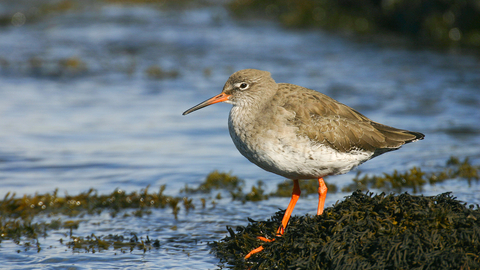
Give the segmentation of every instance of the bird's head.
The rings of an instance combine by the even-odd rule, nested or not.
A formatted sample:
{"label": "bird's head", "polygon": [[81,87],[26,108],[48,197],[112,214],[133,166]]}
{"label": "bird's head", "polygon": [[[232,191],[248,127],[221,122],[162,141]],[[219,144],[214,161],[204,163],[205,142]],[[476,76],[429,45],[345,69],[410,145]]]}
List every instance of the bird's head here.
{"label": "bird's head", "polygon": [[235,106],[245,106],[257,104],[263,99],[266,99],[275,93],[277,89],[277,85],[271,77],[270,72],[253,69],[245,69],[236,72],[229,77],[221,93],[189,109],[182,114],[185,115],[197,110],[216,103],[222,102],[229,103]]}

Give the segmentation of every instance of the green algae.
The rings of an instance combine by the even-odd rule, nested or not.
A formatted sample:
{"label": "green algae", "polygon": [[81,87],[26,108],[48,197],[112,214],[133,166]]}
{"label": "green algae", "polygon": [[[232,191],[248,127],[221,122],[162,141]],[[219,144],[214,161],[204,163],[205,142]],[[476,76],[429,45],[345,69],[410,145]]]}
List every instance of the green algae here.
{"label": "green algae", "polygon": [[[231,173],[221,172],[215,170],[208,175],[203,182],[199,184],[197,188],[193,188],[186,184],[184,188],[180,191],[188,194],[203,193],[209,193],[215,190],[225,190],[229,192],[232,200],[238,200],[243,202],[250,201],[257,201],[266,200],[270,197],[290,197],[293,189],[293,181],[288,179],[277,185],[277,189],[269,194],[266,193],[264,188],[265,184],[262,180],[258,180],[255,185],[252,186],[250,191],[244,192],[245,180],[244,180],[232,175]],[[318,180],[313,179],[309,180],[300,180],[300,186],[302,193],[306,195],[318,193]],[[339,189],[333,184],[328,184],[329,192],[335,193]],[[216,199],[221,199],[222,197],[221,193],[217,193]]]}
{"label": "green algae", "polygon": [[[96,252],[111,248],[117,248],[123,252],[135,249],[147,251],[154,247],[159,247],[159,240],[141,240],[131,242],[131,236],[105,236],[92,234],[87,237],[74,236],[74,232],[87,220],[89,215],[97,215],[107,211],[112,218],[116,218],[120,214],[124,217],[132,216],[141,217],[151,214],[155,209],[164,208],[170,209],[175,219],[182,208],[187,213],[198,206],[205,209],[209,205],[215,208],[219,201],[224,199],[225,192],[230,195],[230,199],[244,202],[265,200],[273,196],[281,196],[290,197],[293,187],[293,181],[287,180],[280,183],[274,192],[269,193],[265,192],[265,183],[260,180],[249,189],[245,191],[245,181],[227,172],[212,171],[195,189],[187,186],[180,191],[189,195],[180,197],[165,195],[166,185],[161,185],[156,192],[147,187],[139,191],[127,192],[117,188],[109,194],[98,194],[97,190],[91,189],[77,195],[59,194],[58,190],[43,194],[25,195],[17,198],[15,193],[8,192],[0,203],[0,242],[9,240],[19,245],[24,250],[36,249],[41,251],[41,238],[47,236],[51,230],[66,229],[70,231],[70,241],[60,240],[73,250],[80,252]],[[346,187],[342,191],[354,188],[366,190],[370,189],[389,190],[400,192],[406,190],[416,192],[421,191],[425,183],[433,185],[451,179],[464,179],[470,183],[479,180],[479,170],[480,166],[471,164],[468,158],[461,160],[452,156],[438,171],[424,172],[419,168],[414,167],[404,173],[396,172],[379,176],[371,176],[355,177],[352,184]],[[242,244],[245,250],[258,242],[255,237],[259,235],[273,236],[282,217],[281,211],[274,219],[264,222],[251,222],[256,224],[249,241]],[[303,195],[316,194],[318,187],[318,180],[301,180],[300,185]],[[336,192],[337,186],[327,183],[330,192]],[[49,221],[34,221],[37,216]],[[192,199],[191,195],[197,196]]]}
{"label": "green algae", "polygon": [[[163,194],[166,186],[162,184],[158,193],[149,191],[149,187],[141,190],[128,193],[120,189],[116,189],[111,194],[99,195],[93,188],[87,191],[74,196],[66,194],[63,196],[58,196],[58,189],[51,193],[29,195],[25,195],[21,198],[16,198],[14,193],[7,193],[3,201],[0,201],[0,209],[2,213],[2,217],[29,219],[40,213],[47,214],[61,214],[69,216],[77,216],[80,214],[99,214],[103,210],[109,210],[113,217],[120,211],[127,208],[137,208],[141,209],[154,208],[163,208],[170,207],[174,212],[179,208],[178,204],[183,198],[169,196]],[[185,208],[188,209],[194,207],[191,203],[184,202]]]}
{"label": "green algae", "polygon": [[476,166],[471,164],[467,156],[462,162],[456,157],[451,157],[440,170],[427,173],[422,171],[421,168],[415,167],[411,168],[407,172],[401,173],[396,170],[390,174],[385,173],[381,176],[373,176],[365,175],[360,178],[361,172],[358,172],[356,176],[352,179],[353,183],[341,189],[344,192],[351,192],[358,189],[361,190],[377,189],[385,191],[389,191],[393,190],[399,192],[410,188],[415,193],[420,192],[424,189],[422,187],[428,183],[432,185],[444,182],[444,181],[452,179],[467,179],[469,186],[473,180],[478,181],[480,178],[479,169],[480,171],[480,166]]}
{"label": "green algae", "polygon": [[[243,191],[245,184],[245,180],[241,179],[236,176],[234,176],[230,173],[222,172],[216,170],[207,175],[207,176],[203,182],[196,188],[191,188],[186,183],[185,188],[181,189],[180,193],[181,192],[189,194],[201,193],[205,194],[210,193],[214,190],[224,190],[229,192],[231,196],[232,200],[236,200],[244,202],[249,201],[259,201],[263,200],[268,199],[268,194],[265,194],[264,185],[263,181],[259,180],[256,184],[251,187],[251,191],[244,193]],[[218,193],[215,198],[218,200],[222,199],[221,193]],[[202,201],[203,205],[206,204]]]}
{"label": "green algae", "polygon": [[[292,217],[284,235],[274,238],[284,212],[280,211],[267,221],[252,221],[247,227],[238,226],[235,231],[228,227],[229,235],[220,241],[211,243],[212,250],[222,263],[222,267],[237,269],[363,269],[478,269],[480,264],[480,206],[467,205],[457,200],[449,192],[432,197],[416,196],[407,194],[393,195],[366,193],[355,191],[352,195],[332,207],[326,208],[322,216],[312,216]],[[244,256],[250,251],[260,245],[265,249],[245,261]],[[257,235],[276,239],[268,243],[256,239]]]}
{"label": "green algae", "polygon": [[[122,211],[129,209],[133,210],[130,215],[125,211],[124,216],[132,215],[138,217],[151,214],[151,209],[160,208],[170,208],[176,219],[183,201],[183,208],[187,211],[195,208],[191,198],[186,197],[182,198],[164,195],[165,185],[162,185],[158,192],[151,192],[148,187],[141,190],[128,193],[118,188],[109,194],[100,195],[93,189],[74,196],[66,194],[62,196],[58,195],[58,189],[51,193],[27,195],[17,199],[14,193],[7,193],[3,201],[0,201],[0,241],[11,240],[19,245],[24,245],[32,241],[36,243],[37,251],[41,251],[39,238],[47,235],[50,230],[69,229],[71,241],[66,245],[75,250],[81,249],[87,252],[93,252],[105,249],[109,247],[123,247],[121,241],[108,241],[101,237],[77,237],[72,234],[86,219],[74,220],[64,220],[55,217],[61,216],[70,217],[81,217],[85,215],[95,215],[107,210],[114,219]],[[138,241],[128,240],[128,247],[149,250],[157,245],[158,240]],[[34,217],[41,215],[52,219],[50,222],[33,222]],[[30,249],[33,245],[29,244],[24,250]]]}
{"label": "green algae", "polygon": [[449,168],[449,170],[439,173],[446,176],[442,177],[436,174],[430,176],[429,181],[431,183],[440,181],[437,179],[443,179],[443,180],[451,178],[456,178],[457,177],[467,179],[469,184],[471,184],[471,181],[474,180],[478,181],[480,178],[479,169],[480,171],[480,166],[473,166],[470,162],[467,156],[462,163],[457,157],[450,157],[446,164]]}
{"label": "green algae", "polygon": [[190,193],[208,193],[214,190],[224,189],[225,190],[234,192],[241,191],[243,186],[245,182],[244,180],[225,172],[220,172],[216,170],[207,175],[204,181],[196,188],[190,188],[187,183],[184,189],[181,190],[181,192]]}
{"label": "green algae", "polygon": [[251,187],[251,191],[246,193],[243,193],[241,189],[236,193],[231,193],[233,201],[234,200],[239,200],[245,203],[247,201],[259,201],[266,200],[269,198],[269,194],[265,194],[264,185],[263,181],[259,180],[256,184]]}
{"label": "green algae", "polygon": [[160,240],[151,240],[147,235],[144,240],[141,236],[140,238],[133,232],[131,237],[127,237],[120,235],[109,235],[101,237],[102,236],[97,237],[94,233],[86,237],[71,237],[69,242],[65,244],[74,251],[82,251],[88,253],[93,253],[98,252],[112,248],[115,250],[119,250],[121,253],[131,252],[136,249],[139,250],[143,250],[144,253],[154,248],[160,248]]}
{"label": "green algae", "polygon": [[373,188],[383,190],[393,190],[397,192],[401,192],[404,188],[412,188],[414,193],[422,191],[422,187],[428,182],[424,179],[425,173],[420,170],[422,169],[414,167],[406,172],[400,173],[396,170],[390,174],[384,173],[383,176],[373,176],[365,175],[360,178],[361,172],[359,171],[356,176],[352,179],[353,183],[343,188],[342,191],[346,192],[350,192],[357,189],[362,190],[368,190]]}
{"label": "green algae", "polygon": [[[480,180],[480,166],[476,165],[472,165],[467,156],[463,161],[456,157],[451,157],[446,162],[444,166],[434,171],[425,172],[420,168],[415,166],[404,172],[400,172],[396,170],[391,173],[384,173],[380,176],[363,175],[360,170],[352,180],[352,183],[342,188],[341,192],[352,192],[356,190],[364,190],[377,189],[383,191],[393,191],[397,192],[408,191],[415,193],[422,192],[424,186],[428,184],[433,185],[452,179],[465,179],[469,183]],[[249,201],[259,201],[268,199],[270,197],[290,197],[293,189],[293,181],[288,179],[278,184],[276,190],[268,194],[265,193],[264,182],[260,180],[253,186],[249,192],[244,192],[245,181],[229,173],[216,171],[212,171],[197,188],[192,188],[187,185],[180,191],[188,194],[201,193],[207,194],[215,190],[225,190],[230,193],[232,200]],[[318,194],[318,180],[312,179],[310,180],[300,180],[299,183],[303,195]],[[339,189],[336,185],[327,181],[328,193],[336,193]],[[219,192],[216,198],[221,200],[222,196]]]}

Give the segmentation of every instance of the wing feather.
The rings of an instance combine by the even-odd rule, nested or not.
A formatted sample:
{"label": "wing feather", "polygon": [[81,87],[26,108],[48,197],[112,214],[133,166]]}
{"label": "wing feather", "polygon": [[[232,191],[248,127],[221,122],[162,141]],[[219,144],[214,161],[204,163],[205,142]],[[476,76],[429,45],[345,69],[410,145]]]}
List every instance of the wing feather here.
{"label": "wing feather", "polygon": [[397,149],[404,144],[417,140],[423,139],[424,135],[417,132],[412,132],[391,127],[374,122],[355,110],[319,92],[302,87],[299,92],[298,86],[287,84],[279,84],[279,91],[283,91],[285,99],[282,102],[282,106],[285,110],[293,112],[295,117],[289,121],[297,127],[299,135],[306,136],[312,140],[329,146],[341,152],[349,152],[355,150],[361,150],[374,152],[378,154]]}

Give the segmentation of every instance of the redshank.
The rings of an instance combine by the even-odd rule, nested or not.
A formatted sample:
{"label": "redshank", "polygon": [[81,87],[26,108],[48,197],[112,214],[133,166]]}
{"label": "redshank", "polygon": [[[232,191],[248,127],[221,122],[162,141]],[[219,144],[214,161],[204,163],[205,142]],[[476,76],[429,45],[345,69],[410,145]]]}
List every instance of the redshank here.
{"label": "redshank", "polygon": [[[292,84],[275,82],[268,71],[245,69],[232,74],[227,81],[221,93],[189,109],[182,114],[185,115],[212,104],[223,102],[233,104],[228,121],[229,133],[238,151],[250,161],[265,170],[293,180],[294,185],[291,199],[277,232],[277,237],[283,234],[294,207],[300,195],[299,179],[318,179],[319,185],[318,191],[319,197],[317,216],[323,213],[327,189],[322,177],[346,173],[362,163],[386,152],[398,149],[404,144],[423,139],[424,134],[395,128],[372,121],[355,110],[319,92]],[[246,260],[253,254],[263,250],[262,245],[245,256]],[[264,241],[274,241],[262,237],[258,238]]]}

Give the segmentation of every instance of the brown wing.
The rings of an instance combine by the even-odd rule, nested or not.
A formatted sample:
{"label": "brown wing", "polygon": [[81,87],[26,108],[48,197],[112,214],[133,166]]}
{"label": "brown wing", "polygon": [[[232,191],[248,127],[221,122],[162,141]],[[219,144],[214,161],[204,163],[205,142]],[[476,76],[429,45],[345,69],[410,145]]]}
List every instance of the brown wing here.
{"label": "brown wing", "polygon": [[[388,151],[397,149],[404,144],[424,138],[424,134],[398,129],[380,124],[372,121],[360,113],[349,107],[325,95],[310,89],[302,88],[299,92],[297,86],[288,84],[279,84],[279,91],[284,91],[286,99],[283,102],[283,108],[289,111],[295,112],[295,117],[291,122],[299,128],[299,133],[306,136],[319,143],[327,145],[341,152],[349,152],[353,150],[364,150],[371,151],[378,155]],[[293,88],[296,88],[293,94]]]}

